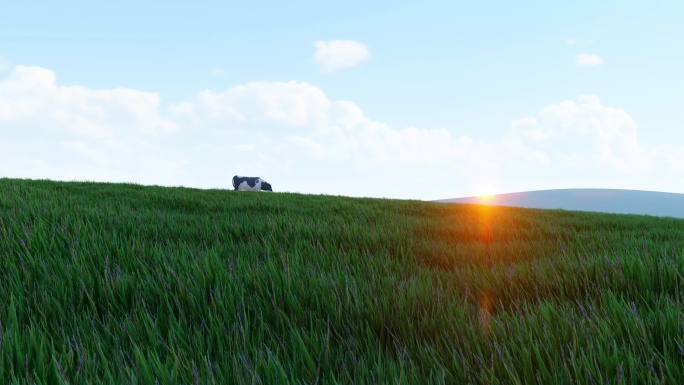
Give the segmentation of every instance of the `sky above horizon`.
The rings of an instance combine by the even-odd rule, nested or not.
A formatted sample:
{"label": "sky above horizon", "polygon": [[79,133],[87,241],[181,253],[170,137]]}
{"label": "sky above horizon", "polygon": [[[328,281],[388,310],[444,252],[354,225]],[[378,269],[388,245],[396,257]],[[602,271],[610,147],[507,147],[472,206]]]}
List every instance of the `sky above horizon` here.
{"label": "sky above horizon", "polygon": [[230,188],[233,174],[264,177],[279,191],[379,197],[429,199],[557,188],[618,188],[684,192],[684,52],[681,41],[684,31],[684,1],[472,2],[451,1],[395,2],[145,2],[122,1],[99,4],[84,1],[8,2],[0,13],[0,177],[125,182],[207,188]]}

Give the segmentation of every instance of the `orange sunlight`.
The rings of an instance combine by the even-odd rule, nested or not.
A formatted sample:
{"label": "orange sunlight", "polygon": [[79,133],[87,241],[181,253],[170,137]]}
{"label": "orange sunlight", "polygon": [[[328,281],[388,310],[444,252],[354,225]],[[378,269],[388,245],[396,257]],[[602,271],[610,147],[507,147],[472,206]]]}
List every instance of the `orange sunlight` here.
{"label": "orange sunlight", "polygon": [[491,298],[489,291],[483,291],[480,296],[479,301],[478,311],[478,315],[480,326],[483,330],[488,331],[490,330],[491,318],[492,309]]}
{"label": "orange sunlight", "polygon": [[493,195],[492,199],[486,200],[481,200],[480,203],[479,213],[481,229],[481,241],[488,244],[492,241],[492,220],[493,210],[495,210],[495,206],[493,204]]}

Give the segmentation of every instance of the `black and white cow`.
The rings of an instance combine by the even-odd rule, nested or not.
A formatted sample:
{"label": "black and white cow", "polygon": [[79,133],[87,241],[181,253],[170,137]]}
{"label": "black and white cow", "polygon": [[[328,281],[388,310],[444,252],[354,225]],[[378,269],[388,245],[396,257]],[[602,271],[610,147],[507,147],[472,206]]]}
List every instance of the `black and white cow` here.
{"label": "black and white cow", "polygon": [[240,191],[273,191],[270,184],[264,180],[258,177],[251,177],[237,176],[237,175],[233,177],[232,181],[234,189]]}

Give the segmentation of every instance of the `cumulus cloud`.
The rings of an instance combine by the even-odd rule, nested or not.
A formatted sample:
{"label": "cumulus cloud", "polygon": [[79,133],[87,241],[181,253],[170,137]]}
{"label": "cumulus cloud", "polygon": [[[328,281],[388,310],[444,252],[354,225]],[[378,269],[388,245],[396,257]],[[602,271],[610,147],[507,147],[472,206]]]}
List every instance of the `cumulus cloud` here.
{"label": "cumulus cloud", "polygon": [[682,188],[684,149],[671,145],[645,146],[638,141],[638,125],[626,111],[606,104],[595,96],[584,96],[543,107],[537,113],[513,120],[506,134],[496,139],[482,139],[442,128],[394,127],[370,118],[355,102],[330,99],[320,88],[305,82],[252,82],[220,91],[206,90],[165,106],[157,94],[129,89],[97,89],[59,84],[53,71],[36,67],[17,67],[0,82],[0,172],[1,176],[131,182],[202,187],[230,187],[230,177],[235,173],[259,175],[269,179],[279,190],[337,194],[432,199],[477,193],[482,186],[498,191],[567,187],[617,187],[671,190]]}
{"label": "cumulus cloud", "polygon": [[597,170],[608,170],[613,175],[639,174],[648,164],[647,159],[637,140],[637,125],[630,115],[622,109],[605,106],[597,96],[582,96],[575,100],[569,100],[545,107],[537,115],[513,121],[511,135],[524,144],[532,151],[545,152],[549,163],[560,170],[593,173]]}
{"label": "cumulus cloud", "polygon": [[10,72],[9,76],[0,82],[0,122],[7,126],[13,125],[18,128],[38,128],[45,134],[58,132],[91,137],[110,137],[123,131],[153,132],[175,130],[174,124],[161,116],[159,109],[160,100],[157,94],[125,88],[94,90],[80,86],[61,86],[57,84],[54,72],[40,67],[17,66]]}
{"label": "cumulus cloud", "polygon": [[171,105],[170,110],[176,118],[183,121],[187,124],[206,126],[219,126],[225,130],[257,125],[261,127],[268,127],[278,123],[293,127],[308,127],[320,125],[325,118],[330,102],[319,88],[306,83],[292,81],[290,82],[253,82],[238,86],[219,92],[207,90],[200,92],[193,98]]}
{"label": "cumulus cloud", "polygon": [[595,67],[604,64],[604,61],[602,57],[596,54],[586,53],[581,53],[576,55],[575,60],[577,65],[584,67]]}
{"label": "cumulus cloud", "polygon": [[369,49],[362,43],[350,40],[331,40],[329,41],[318,41],[314,43],[315,51],[314,58],[322,72],[331,72],[354,67],[367,60],[370,55]]}
{"label": "cumulus cloud", "polygon": [[162,116],[159,96],[155,93],[144,92],[128,88],[102,89],[97,90],[79,86],[65,86],[57,84],[55,72],[39,67],[16,66],[0,83],[0,175],[19,177],[48,177],[58,179],[73,179],[149,181],[148,176],[158,171],[160,176],[169,162],[165,161],[155,164],[144,154],[159,152],[150,148],[159,135],[167,135],[178,128],[173,122]]}

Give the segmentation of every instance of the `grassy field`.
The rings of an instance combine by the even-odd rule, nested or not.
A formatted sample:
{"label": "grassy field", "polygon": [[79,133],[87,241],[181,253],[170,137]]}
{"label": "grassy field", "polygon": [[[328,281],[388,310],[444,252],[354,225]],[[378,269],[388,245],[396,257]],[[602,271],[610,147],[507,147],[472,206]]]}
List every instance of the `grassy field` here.
{"label": "grassy field", "polygon": [[441,384],[681,384],[684,379],[684,220],[386,200],[151,187],[116,184],[61,183],[0,179],[0,384]]}

